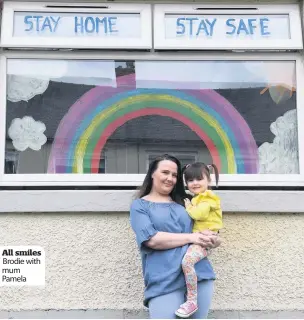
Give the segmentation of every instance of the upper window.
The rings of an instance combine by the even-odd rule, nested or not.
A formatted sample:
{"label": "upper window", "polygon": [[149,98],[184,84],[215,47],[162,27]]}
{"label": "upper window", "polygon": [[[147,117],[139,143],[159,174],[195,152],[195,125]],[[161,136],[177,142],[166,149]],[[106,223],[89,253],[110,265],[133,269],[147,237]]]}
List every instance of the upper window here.
{"label": "upper window", "polygon": [[110,3],[92,3],[85,5],[78,3],[67,3],[25,2],[4,1],[2,13],[1,46],[10,48],[14,47],[49,48],[79,48],[128,49],[150,49],[152,46],[152,22],[151,5],[138,3],[134,4]]}
{"label": "upper window", "polygon": [[161,4],[155,5],[154,12],[154,48],[159,50],[166,49],[173,49],[194,50],[201,49],[205,50],[252,49],[256,50],[303,49],[302,39],[301,14],[298,5],[283,5],[263,4],[257,5],[253,3],[249,5],[232,4],[226,5],[223,4],[217,5],[194,3],[187,4]]}
{"label": "upper window", "polygon": [[47,182],[52,173],[52,181],[63,174],[78,174],[76,179],[88,179],[87,174],[101,174],[100,179],[108,174],[119,174],[113,179],[121,182],[131,174],[143,174],[152,158],[161,153],[171,153],[180,156],[182,162],[199,161],[216,164],[222,175],[239,175],[256,176],[263,181],[263,176],[299,174],[296,85],[296,61],[183,61],[85,60],[7,59],[6,152],[5,171],[7,178],[20,175],[24,181],[33,176],[42,175]]}

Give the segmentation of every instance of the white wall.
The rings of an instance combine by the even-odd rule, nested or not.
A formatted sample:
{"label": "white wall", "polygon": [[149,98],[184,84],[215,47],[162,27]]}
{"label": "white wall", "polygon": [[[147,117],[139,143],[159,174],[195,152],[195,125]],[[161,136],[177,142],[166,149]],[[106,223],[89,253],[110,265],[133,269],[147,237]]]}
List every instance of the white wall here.
{"label": "white wall", "polygon": [[[0,218],[0,243],[4,245],[40,245],[46,250],[46,286],[42,288],[26,287],[22,288],[0,287],[0,310],[88,309],[142,309],[143,283],[141,272],[141,265],[132,230],[129,225],[128,213],[1,213]],[[218,279],[212,308],[216,310],[304,310],[303,270],[304,248],[304,214],[223,213],[226,228],[223,233],[224,244],[211,256]]]}

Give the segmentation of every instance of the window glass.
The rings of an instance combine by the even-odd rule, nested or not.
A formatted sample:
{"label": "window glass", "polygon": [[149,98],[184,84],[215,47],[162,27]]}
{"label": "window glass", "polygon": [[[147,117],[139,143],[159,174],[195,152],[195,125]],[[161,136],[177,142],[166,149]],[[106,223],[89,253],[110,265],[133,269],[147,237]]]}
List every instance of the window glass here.
{"label": "window glass", "polygon": [[299,173],[296,101],[295,61],[139,61],[53,60],[7,59],[6,153],[14,151],[18,156],[5,159],[5,173],[16,174],[82,174],[105,173],[128,174],[145,173],[149,162],[155,156],[162,153],[170,153],[180,157],[182,162],[199,161],[216,164],[222,174],[282,174]]}
{"label": "window glass", "polygon": [[18,163],[19,153],[15,151],[11,150],[12,151],[7,150],[5,154],[5,173],[11,174],[12,173],[17,173],[18,165]]}

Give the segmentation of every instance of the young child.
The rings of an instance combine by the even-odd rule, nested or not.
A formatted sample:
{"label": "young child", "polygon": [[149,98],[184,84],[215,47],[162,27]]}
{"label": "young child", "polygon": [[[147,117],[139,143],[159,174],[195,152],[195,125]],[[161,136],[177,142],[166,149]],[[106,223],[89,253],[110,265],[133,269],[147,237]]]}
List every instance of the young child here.
{"label": "young child", "polygon": [[[208,165],[198,162],[186,166],[184,169],[184,178],[189,191],[194,195],[191,201],[188,199],[185,200],[186,209],[188,213],[194,221],[193,232],[201,232],[208,229],[216,233],[223,227],[222,216],[222,212],[220,204],[220,199],[210,189],[211,177],[210,172],[213,166],[216,179],[216,187],[218,184],[219,175],[217,167],[214,164]],[[198,262],[208,256],[209,250],[204,248],[199,245],[192,244],[189,247],[182,261],[182,267],[185,277],[187,292],[187,301],[181,305],[179,309],[175,312],[177,316],[184,318],[188,318],[198,310],[197,297],[197,278],[194,265]]]}

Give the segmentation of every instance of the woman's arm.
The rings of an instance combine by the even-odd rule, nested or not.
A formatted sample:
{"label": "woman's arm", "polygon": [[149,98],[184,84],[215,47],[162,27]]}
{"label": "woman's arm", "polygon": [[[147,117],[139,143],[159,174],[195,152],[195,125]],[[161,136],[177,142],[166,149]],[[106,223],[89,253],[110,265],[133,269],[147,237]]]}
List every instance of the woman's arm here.
{"label": "woman's arm", "polygon": [[130,215],[131,226],[135,233],[138,246],[142,246],[143,245],[149,248],[156,250],[163,250],[170,249],[193,243],[200,245],[203,247],[208,248],[213,246],[212,240],[212,236],[207,234],[195,233],[173,233],[161,232],[156,230],[150,218],[147,210],[143,206],[140,202],[134,201],[131,206]]}
{"label": "woman's arm", "polygon": [[212,241],[213,236],[208,235],[201,233],[176,233],[158,232],[152,237],[148,241],[144,242],[144,245],[152,249],[157,250],[163,250],[170,249],[183,246],[187,244],[195,244],[200,245],[206,248],[211,247],[214,245]]}

